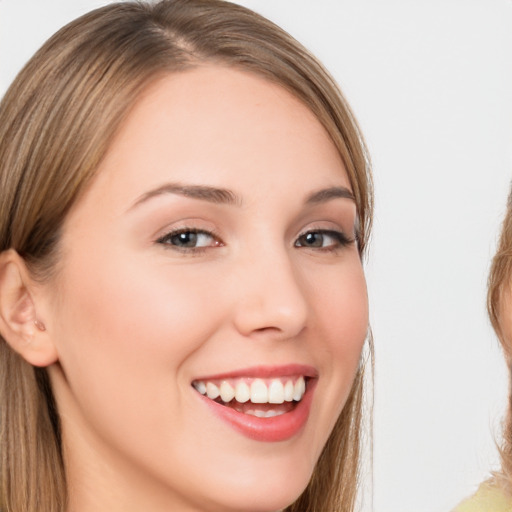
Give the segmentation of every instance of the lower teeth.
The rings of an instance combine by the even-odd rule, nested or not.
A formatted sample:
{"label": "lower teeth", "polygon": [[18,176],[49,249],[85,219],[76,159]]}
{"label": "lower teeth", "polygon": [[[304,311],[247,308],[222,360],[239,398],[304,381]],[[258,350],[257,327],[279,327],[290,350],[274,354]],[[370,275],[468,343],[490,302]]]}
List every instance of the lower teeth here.
{"label": "lower teeth", "polygon": [[285,411],[270,410],[266,411],[258,410],[248,410],[244,412],[245,414],[250,415],[261,418],[268,418],[277,416],[281,415],[285,413]]}
{"label": "lower teeth", "polygon": [[231,408],[240,413],[249,415],[260,418],[269,418],[279,416],[292,411],[296,406],[298,402],[286,402],[282,404],[253,404],[250,402],[240,403],[235,400],[227,403],[218,398],[214,401],[224,406]]}

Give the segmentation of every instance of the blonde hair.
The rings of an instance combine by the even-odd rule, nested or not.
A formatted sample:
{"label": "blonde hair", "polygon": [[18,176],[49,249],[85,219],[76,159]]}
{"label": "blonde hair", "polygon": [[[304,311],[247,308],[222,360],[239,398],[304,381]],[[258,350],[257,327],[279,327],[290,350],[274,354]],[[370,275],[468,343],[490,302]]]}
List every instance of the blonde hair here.
{"label": "blonde hair", "polygon": [[[509,369],[510,374],[512,378],[512,341],[509,337],[510,333],[506,333],[501,322],[503,314],[511,314],[504,311],[506,297],[511,293],[512,265],[512,190],[508,200],[506,213],[503,222],[497,250],[492,262],[488,283],[488,289],[487,304],[490,320],[503,348]],[[495,474],[495,478],[503,489],[512,495],[512,380],[511,378],[509,392],[508,407],[503,430],[502,442],[500,447],[501,465],[501,471]]]}
{"label": "blonde hair", "polygon": [[[31,59],[8,90],[0,106],[0,252],[13,248],[24,258],[36,278],[44,280],[58,267],[60,229],[68,211],[89,183],[119,127],[143,90],[153,81],[165,74],[186,70],[206,61],[234,67],[254,73],[282,86],[306,104],[326,128],[344,161],[356,201],[359,221],[358,243],[361,256],[365,253],[372,217],[372,189],[367,152],[356,121],[333,79],[316,59],[289,35],[269,21],[247,9],[221,0],[164,0],[153,4],[138,2],[116,3],[90,12],[60,30]],[[11,512],[64,512],[67,500],[65,474],[61,451],[58,413],[46,370],[30,366],[0,339],[0,509]],[[350,396],[317,464],[312,480],[302,495],[287,511],[348,512],[354,510],[359,472],[361,427],[363,416],[363,361],[356,377]]]}

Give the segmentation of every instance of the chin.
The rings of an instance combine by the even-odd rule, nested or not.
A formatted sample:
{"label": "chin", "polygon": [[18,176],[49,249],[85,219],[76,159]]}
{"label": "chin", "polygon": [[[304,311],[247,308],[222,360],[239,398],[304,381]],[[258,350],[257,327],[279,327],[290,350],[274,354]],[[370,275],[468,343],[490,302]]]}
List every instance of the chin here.
{"label": "chin", "polygon": [[[297,500],[307,486],[311,475],[289,474],[285,476],[281,474],[268,474],[257,481],[252,480],[243,482],[244,475],[234,475],[236,482],[231,482],[216,488],[225,490],[218,498],[218,506],[212,509],[208,509],[209,512],[273,512],[280,511],[290,505]],[[237,476],[243,477],[237,480]],[[229,489],[227,495],[225,489]]]}
{"label": "chin", "polygon": [[[208,512],[276,512],[281,511],[294,502],[302,493],[302,489],[298,492],[285,492],[267,493],[264,489],[260,488],[257,492],[248,493],[237,499],[233,496],[227,501],[224,496],[223,503],[214,508],[207,508]],[[236,492],[237,496],[240,493]]]}

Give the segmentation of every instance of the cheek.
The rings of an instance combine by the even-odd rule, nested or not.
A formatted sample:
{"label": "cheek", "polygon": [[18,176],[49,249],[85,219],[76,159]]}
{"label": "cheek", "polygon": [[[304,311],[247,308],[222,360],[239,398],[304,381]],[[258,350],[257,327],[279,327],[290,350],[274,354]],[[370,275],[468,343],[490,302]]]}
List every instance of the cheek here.
{"label": "cheek", "polygon": [[70,267],[64,279],[66,283],[58,314],[58,348],[60,361],[76,399],[84,404],[90,400],[89,409],[93,409],[95,399],[98,404],[118,403],[120,408],[128,401],[139,400],[142,404],[161,400],[165,403],[184,381],[177,378],[187,358],[197,350],[216,328],[222,316],[215,309],[215,302],[210,295],[209,289],[199,275],[196,280],[187,272],[172,271],[165,265],[142,265],[137,260],[131,261],[105,255],[101,265]]}
{"label": "cheek", "polygon": [[318,330],[324,333],[325,344],[323,348],[333,356],[332,364],[342,364],[348,366],[353,366],[357,364],[368,329],[368,302],[365,278],[361,265],[357,260],[352,265],[348,265],[336,278],[328,280],[327,285],[316,291],[317,316],[319,320]]}
{"label": "cheek", "polygon": [[343,408],[350,393],[359,364],[362,350],[368,331],[368,303],[365,279],[360,261],[354,259],[353,264],[348,265],[338,274],[325,282],[323,287],[318,287],[315,297],[317,323],[315,333],[319,334],[316,342],[315,356],[322,370],[317,390],[322,399],[315,402],[314,411],[320,419],[313,434],[318,440],[317,445],[321,448],[329,435]]}
{"label": "cheek", "polygon": [[178,358],[181,351],[193,350],[192,340],[200,340],[211,326],[197,321],[199,312],[212,303],[205,290],[198,290],[198,282],[185,273],[177,271],[172,272],[164,266],[157,269],[145,268],[141,265],[127,263],[118,258],[110,265],[106,265],[104,260],[100,270],[88,272],[86,268],[69,273],[67,279],[67,289],[61,302],[70,332],[90,349],[115,352],[124,351],[118,355],[126,358],[131,352],[139,357],[166,350],[174,356],[170,360]]}

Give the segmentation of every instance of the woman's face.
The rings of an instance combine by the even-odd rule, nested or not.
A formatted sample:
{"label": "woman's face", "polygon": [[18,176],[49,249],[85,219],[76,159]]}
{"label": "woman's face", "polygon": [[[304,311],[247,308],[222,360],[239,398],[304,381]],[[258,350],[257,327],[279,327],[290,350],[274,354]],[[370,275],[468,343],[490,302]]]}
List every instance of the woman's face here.
{"label": "woman's face", "polygon": [[40,315],[57,349],[59,361],[49,369],[61,413],[72,510],[270,511],[283,507],[294,500],[306,486],[316,462],[351,389],[367,330],[367,299],[365,281],[355,239],[356,210],[345,168],[332,142],[314,115],[285,90],[251,74],[217,66],[207,66],[163,78],[148,89],[126,120],[91,185],[71,211],[64,225],[58,275],[48,288],[49,299]]}

